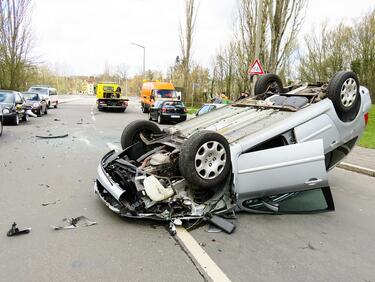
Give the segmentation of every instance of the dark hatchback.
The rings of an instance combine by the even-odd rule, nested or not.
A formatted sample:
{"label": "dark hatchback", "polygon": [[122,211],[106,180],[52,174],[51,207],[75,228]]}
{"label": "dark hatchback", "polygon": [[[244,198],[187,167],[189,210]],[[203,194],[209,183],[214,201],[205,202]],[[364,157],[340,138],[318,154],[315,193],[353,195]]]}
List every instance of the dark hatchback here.
{"label": "dark hatchback", "polygon": [[149,120],[155,120],[160,124],[170,122],[176,123],[181,122],[186,120],[187,116],[186,112],[186,108],[183,103],[184,102],[179,101],[169,100],[165,100],[163,101],[156,101],[152,107],[150,108],[149,115]]}
{"label": "dark hatchback", "polygon": [[27,121],[29,116],[26,114],[27,107],[26,102],[22,94],[16,91],[4,90],[0,90],[0,105],[2,109],[4,123],[9,123],[14,125],[18,125],[20,120]]}
{"label": "dark hatchback", "polygon": [[22,92],[28,106],[32,107],[31,109],[33,113],[39,116],[39,117],[44,115],[48,113],[48,106],[46,101],[43,95],[38,93],[28,92]]}

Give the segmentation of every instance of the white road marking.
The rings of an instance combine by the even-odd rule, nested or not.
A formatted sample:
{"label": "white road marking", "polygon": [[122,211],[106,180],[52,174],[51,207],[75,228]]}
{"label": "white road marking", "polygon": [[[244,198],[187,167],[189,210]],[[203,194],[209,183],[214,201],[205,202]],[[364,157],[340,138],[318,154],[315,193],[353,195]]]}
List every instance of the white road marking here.
{"label": "white road marking", "polygon": [[198,243],[185,228],[181,227],[177,227],[177,233],[176,235],[180,241],[190,253],[201,267],[206,273],[213,281],[231,281],[226,275],[201,247]]}
{"label": "white road marking", "polygon": [[114,151],[118,152],[120,151],[120,147],[112,143],[108,142],[107,144],[106,142],[107,147],[111,150],[116,150]]}
{"label": "white road marking", "polygon": [[85,145],[92,146],[91,142],[87,139],[88,138],[83,137],[82,138],[78,138],[78,140],[83,142],[87,144]]}
{"label": "white road marking", "polygon": [[96,119],[94,115],[93,111],[91,111],[91,117],[93,121],[96,121]]}

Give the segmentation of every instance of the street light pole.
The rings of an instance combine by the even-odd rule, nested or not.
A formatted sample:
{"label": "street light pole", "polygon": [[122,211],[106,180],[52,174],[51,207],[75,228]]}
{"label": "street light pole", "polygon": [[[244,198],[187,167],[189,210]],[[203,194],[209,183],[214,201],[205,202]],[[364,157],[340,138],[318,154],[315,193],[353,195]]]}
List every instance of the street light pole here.
{"label": "street light pole", "polygon": [[139,47],[143,49],[143,76],[145,76],[145,51],[146,47],[142,45],[132,42],[131,43],[131,44]]}
{"label": "street light pole", "polygon": [[[261,39],[261,32],[262,16],[263,4],[263,0],[258,0],[257,19],[256,26],[257,32],[256,30],[255,47],[255,52],[254,61],[257,59],[259,59]],[[254,92],[255,84],[257,80],[257,76],[256,74],[253,78],[252,89],[252,95],[254,95]]]}

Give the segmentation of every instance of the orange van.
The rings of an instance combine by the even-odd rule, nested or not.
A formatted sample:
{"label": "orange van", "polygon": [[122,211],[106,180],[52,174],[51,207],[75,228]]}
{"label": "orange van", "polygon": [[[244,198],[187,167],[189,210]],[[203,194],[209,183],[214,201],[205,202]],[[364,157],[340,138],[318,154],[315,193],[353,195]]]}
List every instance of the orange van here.
{"label": "orange van", "polygon": [[157,82],[144,82],[141,91],[141,107],[143,113],[148,113],[150,108],[154,103],[154,102],[160,100],[181,100],[181,98],[176,91],[172,83],[166,82],[161,82],[155,81]]}

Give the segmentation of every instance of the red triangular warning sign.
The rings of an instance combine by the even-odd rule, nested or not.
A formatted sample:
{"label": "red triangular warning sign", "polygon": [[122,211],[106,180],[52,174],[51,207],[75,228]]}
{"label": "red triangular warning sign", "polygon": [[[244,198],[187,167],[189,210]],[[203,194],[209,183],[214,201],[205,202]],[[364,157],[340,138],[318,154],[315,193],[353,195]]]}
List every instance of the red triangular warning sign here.
{"label": "red triangular warning sign", "polygon": [[264,74],[264,72],[259,60],[257,59],[256,59],[249,69],[248,72],[249,75],[260,75]]}

